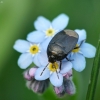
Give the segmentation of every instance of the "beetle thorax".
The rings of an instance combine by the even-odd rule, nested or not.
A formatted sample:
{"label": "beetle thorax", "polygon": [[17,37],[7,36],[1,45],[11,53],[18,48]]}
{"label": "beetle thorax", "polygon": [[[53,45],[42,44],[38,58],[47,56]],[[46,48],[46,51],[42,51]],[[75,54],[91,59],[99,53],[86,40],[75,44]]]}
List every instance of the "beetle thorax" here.
{"label": "beetle thorax", "polygon": [[52,54],[56,55],[61,54],[63,54],[64,53],[62,47],[57,44],[52,44],[50,47]]}
{"label": "beetle thorax", "polygon": [[48,53],[49,62],[53,63],[57,61],[61,61],[64,57],[65,59],[65,55],[66,55],[63,50],[62,47],[57,44],[53,44],[49,46]]}

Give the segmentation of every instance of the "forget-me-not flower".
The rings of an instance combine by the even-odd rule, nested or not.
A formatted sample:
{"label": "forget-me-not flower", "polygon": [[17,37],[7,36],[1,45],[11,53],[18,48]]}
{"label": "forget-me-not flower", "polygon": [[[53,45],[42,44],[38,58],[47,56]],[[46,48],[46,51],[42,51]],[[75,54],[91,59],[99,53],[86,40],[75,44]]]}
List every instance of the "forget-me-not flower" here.
{"label": "forget-me-not flower", "polygon": [[37,42],[37,36],[39,38],[40,42],[42,41],[44,42],[40,45],[42,45],[44,50],[46,50],[48,45],[50,41],[56,33],[57,33],[62,30],[68,25],[69,17],[65,14],[61,14],[54,19],[53,20],[51,23],[49,20],[42,16],[39,16],[35,22],[34,23],[34,24],[36,31],[32,32],[29,34],[28,33],[27,40],[33,42],[34,41],[34,37]]}
{"label": "forget-me-not flower", "polygon": [[51,83],[53,83],[51,84],[57,87],[62,85],[63,81],[63,74],[66,74],[72,67],[72,63],[69,61],[62,61],[61,69],[60,66],[59,62],[56,62],[52,63],[48,62],[47,54],[45,53],[42,54],[45,56],[39,56],[39,59],[42,59],[38,61],[40,61],[40,62],[42,66],[36,70],[35,77],[35,79],[40,81],[41,80],[45,80],[49,78]]}
{"label": "forget-me-not flower", "polygon": [[[23,73],[25,80],[26,78],[26,84],[29,89],[34,90],[32,91],[38,93],[42,93],[48,88],[50,81],[48,79],[42,80],[36,80],[35,78],[35,74],[38,68],[37,67],[33,67],[28,69]],[[75,88],[74,84],[72,80],[72,69],[71,69],[65,74],[63,74],[63,81],[62,85],[58,87],[59,86],[55,87],[57,86],[53,86],[54,90],[58,97],[59,95],[60,97],[64,95],[65,93],[70,94],[74,94],[75,92]],[[54,81],[56,81],[55,78]]]}
{"label": "forget-me-not flower", "polygon": [[19,39],[19,40],[16,41],[13,47],[15,50],[21,53],[22,53],[19,58],[18,60],[18,64],[20,68],[25,69],[33,62],[35,63],[33,64],[36,64],[39,68],[41,66],[40,61],[39,63],[38,57],[41,56],[41,53],[44,52],[44,51],[39,43],[35,43],[34,41],[34,43],[28,42],[29,41]]}
{"label": "forget-me-not flower", "polygon": [[85,43],[86,37],[86,32],[83,28],[82,30],[76,29],[75,32],[77,32],[79,36],[78,42],[77,43],[75,49],[72,50],[71,57],[72,61],[71,61],[73,64],[73,68],[77,71],[81,72],[83,69],[84,71],[84,69],[86,65],[85,57],[89,58],[93,58],[94,57],[96,52],[96,48],[92,45],[88,43]]}

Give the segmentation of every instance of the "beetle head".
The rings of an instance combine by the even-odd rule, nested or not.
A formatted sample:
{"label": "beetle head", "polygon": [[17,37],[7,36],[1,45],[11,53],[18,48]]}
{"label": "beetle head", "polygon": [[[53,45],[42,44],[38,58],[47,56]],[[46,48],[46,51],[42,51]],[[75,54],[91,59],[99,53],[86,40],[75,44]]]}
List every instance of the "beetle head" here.
{"label": "beetle head", "polygon": [[62,60],[65,56],[67,54],[65,54],[63,49],[62,48],[62,47],[57,44],[54,44],[50,45],[50,46],[48,50],[48,53],[49,61],[53,63],[54,62],[58,60],[58,61]]}

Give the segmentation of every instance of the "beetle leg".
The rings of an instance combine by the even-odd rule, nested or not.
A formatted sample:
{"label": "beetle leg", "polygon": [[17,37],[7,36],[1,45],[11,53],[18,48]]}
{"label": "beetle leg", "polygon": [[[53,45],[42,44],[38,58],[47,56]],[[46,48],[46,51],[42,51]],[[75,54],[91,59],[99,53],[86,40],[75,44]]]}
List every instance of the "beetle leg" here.
{"label": "beetle leg", "polygon": [[62,61],[60,61],[60,71],[61,69]]}
{"label": "beetle leg", "polygon": [[72,62],[70,61],[74,61],[74,59],[70,60],[70,59],[66,57],[66,60]]}
{"label": "beetle leg", "polygon": [[75,49],[77,49],[81,47],[81,46],[85,40],[86,39],[82,40],[79,46],[74,48]]}
{"label": "beetle leg", "polygon": [[79,47],[86,41],[84,40],[86,39],[82,40],[79,46]]}

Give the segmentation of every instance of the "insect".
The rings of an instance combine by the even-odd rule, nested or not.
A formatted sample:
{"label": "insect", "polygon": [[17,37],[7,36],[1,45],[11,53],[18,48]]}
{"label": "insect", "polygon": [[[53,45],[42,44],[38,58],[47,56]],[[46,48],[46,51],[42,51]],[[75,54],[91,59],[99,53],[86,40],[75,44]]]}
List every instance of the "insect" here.
{"label": "insect", "polygon": [[74,49],[77,43],[79,35],[78,37],[78,35],[75,31],[71,30],[65,30],[61,31],[54,36],[50,42],[47,48],[47,53],[49,62],[54,63],[54,62],[63,60],[65,57],[67,60],[67,55]]}
{"label": "insect", "polygon": [[[68,61],[69,59],[68,60],[67,56],[73,49],[75,49],[79,36],[78,35],[75,31],[71,30],[63,30],[61,31],[54,36],[50,42],[47,48],[47,52],[48,60],[51,64],[52,62],[52,67],[55,67],[56,68],[54,63],[57,61],[60,61],[60,68],[61,70],[61,66],[62,62],[61,62],[65,57]],[[47,63],[47,65],[43,70],[41,74],[42,75],[44,70],[45,70],[48,65]]]}

